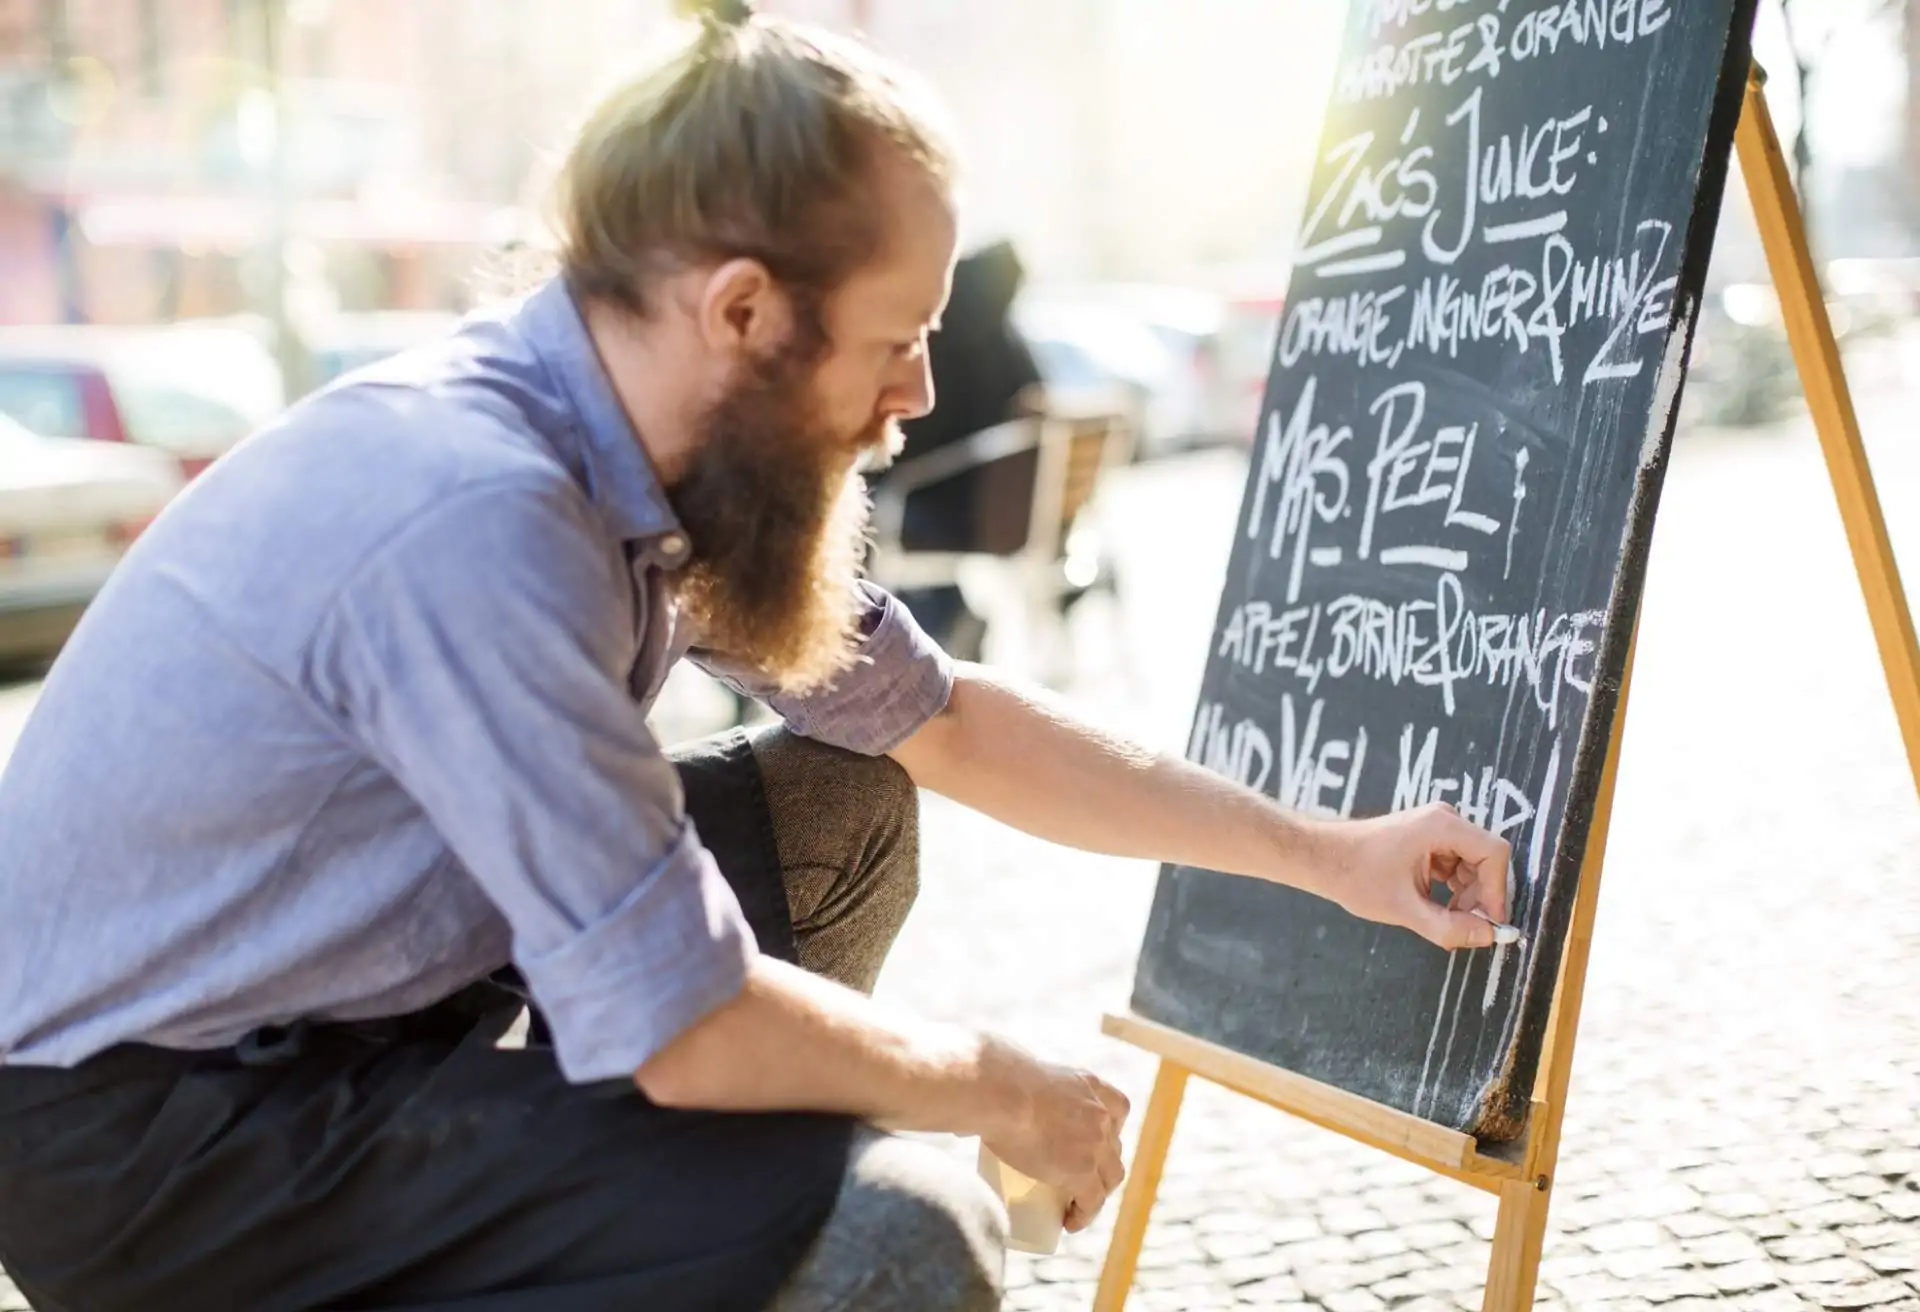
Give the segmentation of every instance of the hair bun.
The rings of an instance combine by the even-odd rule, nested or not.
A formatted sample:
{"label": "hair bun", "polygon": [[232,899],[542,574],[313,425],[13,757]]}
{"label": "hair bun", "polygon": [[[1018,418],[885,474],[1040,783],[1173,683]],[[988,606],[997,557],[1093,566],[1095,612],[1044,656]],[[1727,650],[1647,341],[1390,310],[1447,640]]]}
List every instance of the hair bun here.
{"label": "hair bun", "polygon": [[673,8],[679,18],[698,21],[711,29],[725,29],[745,26],[755,17],[755,11],[751,0],[675,0]]}

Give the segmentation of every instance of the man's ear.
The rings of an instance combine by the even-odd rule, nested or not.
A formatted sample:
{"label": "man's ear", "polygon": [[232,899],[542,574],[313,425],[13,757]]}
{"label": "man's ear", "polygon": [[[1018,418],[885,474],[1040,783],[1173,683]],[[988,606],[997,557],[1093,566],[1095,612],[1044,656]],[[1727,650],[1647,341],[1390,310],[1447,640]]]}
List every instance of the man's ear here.
{"label": "man's ear", "polygon": [[753,354],[769,354],[787,340],[793,325],[791,304],[764,264],[751,258],[736,258],[717,266],[708,277],[701,293],[697,315],[702,336],[710,350],[729,354],[743,350]]}

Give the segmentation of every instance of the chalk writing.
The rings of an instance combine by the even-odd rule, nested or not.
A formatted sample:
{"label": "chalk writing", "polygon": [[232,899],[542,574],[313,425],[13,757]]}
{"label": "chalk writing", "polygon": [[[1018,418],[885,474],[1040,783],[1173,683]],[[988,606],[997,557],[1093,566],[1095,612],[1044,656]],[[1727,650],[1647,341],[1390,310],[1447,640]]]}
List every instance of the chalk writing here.
{"label": "chalk writing", "polygon": [[1348,467],[1338,454],[1352,437],[1351,427],[1334,428],[1314,419],[1316,382],[1309,378],[1284,427],[1277,412],[1268,416],[1259,458],[1259,469],[1249,510],[1247,536],[1259,538],[1271,490],[1278,488],[1268,553],[1276,559],[1289,554],[1288,601],[1298,598],[1304,569],[1310,558],[1309,544],[1316,526],[1331,525],[1345,513],[1350,484]]}
{"label": "chalk writing", "polygon": [[1188,758],[1253,789],[1271,792],[1287,807],[1308,814],[1351,817],[1367,756],[1367,731],[1361,726],[1345,738],[1322,734],[1326,707],[1325,699],[1315,700],[1302,710],[1290,695],[1281,697],[1278,773],[1273,739],[1264,728],[1247,717],[1228,722],[1223,705],[1203,701],[1189,743]]}
{"label": "chalk writing", "polygon": [[[1335,103],[1351,103],[1388,98],[1424,85],[1450,86],[1477,74],[1496,80],[1506,67],[1584,49],[1625,49],[1659,34],[1673,17],[1672,0],[1554,0],[1529,6],[1504,0],[1496,5],[1483,1],[1479,7],[1498,10],[1477,14],[1449,28],[1375,46],[1342,66],[1335,85]],[[1475,7],[1474,0],[1464,0],[1439,10],[1410,0],[1387,0],[1367,6],[1366,30],[1376,38],[1430,12],[1455,13]]]}
{"label": "chalk writing", "polygon": [[1551,614],[1543,608],[1530,613],[1476,612],[1465,606],[1459,577],[1442,572],[1432,597],[1393,602],[1354,593],[1277,609],[1268,601],[1250,601],[1232,609],[1215,645],[1215,656],[1257,675],[1291,676],[1316,693],[1323,680],[1355,679],[1436,689],[1444,714],[1455,715],[1458,688],[1465,683],[1503,689],[1524,686],[1551,728],[1559,724],[1563,698],[1569,691],[1582,699],[1591,692],[1593,660],[1606,613],[1599,609]]}

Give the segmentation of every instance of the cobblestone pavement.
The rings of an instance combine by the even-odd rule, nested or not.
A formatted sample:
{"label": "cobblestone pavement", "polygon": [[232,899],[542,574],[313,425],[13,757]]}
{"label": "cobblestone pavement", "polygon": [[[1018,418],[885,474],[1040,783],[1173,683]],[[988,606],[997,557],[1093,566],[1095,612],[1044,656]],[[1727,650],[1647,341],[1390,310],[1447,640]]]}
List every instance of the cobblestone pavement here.
{"label": "cobblestone pavement", "polygon": [[[1920,1309],[1920,814],[1812,435],[1791,427],[1775,434],[1688,440],[1676,460],[1657,537],[1620,787],[1540,1294],[1543,1309]],[[1131,1306],[1144,1309],[1477,1309],[1494,1212],[1489,1198],[1196,1081],[1188,1093]],[[1098,1035],[1098,1012],[1124,1003],[1155,874],[1150,867],[1062,852],[932,798],[926,806],[924,892],[880,992],[928,1014],[993,1025],[1045,1052],[1107,1070],[1143,1105],[1153,1061]],[[1130,603],[1114,653],[1095,654],[1083,704],[1112,724],[1174,749],[1183,744],[1241,479],[1232,459],[1212,456],[1132,471],[1113,499]],[[1086,1308],[1113,1210],[1051,1258],[1010,1258],[1011,1310]],[[1920,455],[1892,411],[1868,417],[1884,499],[1911,574],[1920,575]],[[0,1312],[21,1306],[0,1276]],[[0,692],[0,723],[21,700]]]}
{"label": "cobblestone pavement", "polygon": [[[1677,455],[1658,530],[1539,1307],[1578,1309],[1920,1309],[1920,811],[1812,433],[1798,427],[1740,438],[1691,438]],[[1147,1309],[1478,1309],[1494,1215],[1491,1198],[1198,1082],[1189,1088],[1131,1306]],[[1124,1003],[1154,872],[1059,852],[941,804],[927,807],[927,889],[881,991],[943,1015],[980,1021],[1114,1073],[1141,1107],[1152,1079],[1153,1060],[1095,1034],[1098,1010]],[[1187,485],[1130,487],[1130,495],[1187,499],[1196,536],[1176,532],[1134,562],[1141,587],[1131,619],[1141,651],[1204,643],[1214,599],[1185,594],[1170,566],[1195,560],[1194,578],[1217,579],[1237,483],[1230,470],[1194,470]],[[1104,1222],[1048,1258],[1011,1257],[1011,1309],[1086,1308],[1108,1234]],[[1892,412],[1868,416],[1887,513],[1911,574],[1920,575],[1920,455]],[[1176,748],[1184,737],[1201,651],[1153,661],[1160,678],[1131,700],[1133,726]],[[1126,522],[1155,523],[1139,501]]]}

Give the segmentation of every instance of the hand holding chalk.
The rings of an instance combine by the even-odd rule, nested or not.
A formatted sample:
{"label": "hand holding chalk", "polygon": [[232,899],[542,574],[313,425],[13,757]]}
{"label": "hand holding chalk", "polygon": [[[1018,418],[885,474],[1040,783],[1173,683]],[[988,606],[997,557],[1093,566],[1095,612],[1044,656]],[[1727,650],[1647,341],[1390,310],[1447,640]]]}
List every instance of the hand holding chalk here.
{"label": "hand holding chalk", "polygon": [[1494,920],[1483,911],[1475,909],[1471,913],[1494,927],[1495,936],[1494,940],[1495,946],[1505,946],[1524,942],[1524,935],[1517,927]]}
{"label": "hand holding chalk", "polygon": [[[1484,921],[1500,927],[1506,917],[1510,844],[1467,820],[1446,804],[1434,804],[1363,820],[1329,822],[1316,835],[1325,884],[1315,887],[1351,913],[1374,922],[1405,927],[1447,950],[1489,946]],[[1449,897],[1445,906],[1434,897],[1443,885]],[[1502,942],[1496,927],[1494,943]]]}

